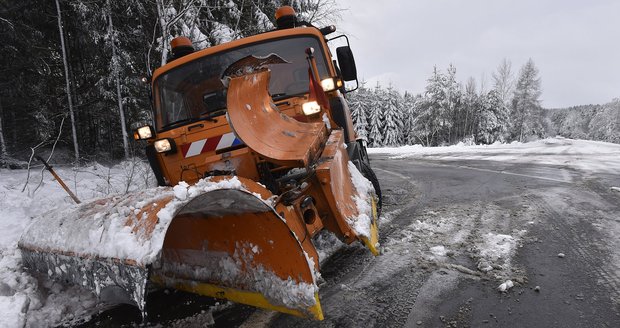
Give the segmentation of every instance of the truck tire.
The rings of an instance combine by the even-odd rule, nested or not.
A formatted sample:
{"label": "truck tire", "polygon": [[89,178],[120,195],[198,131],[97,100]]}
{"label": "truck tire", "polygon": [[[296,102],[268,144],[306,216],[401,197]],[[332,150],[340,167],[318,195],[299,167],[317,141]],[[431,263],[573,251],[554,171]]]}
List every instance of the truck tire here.
{"label": "truck tire", "polygon": [[370,181],[375,189],[375,193],[377,197],[377,215],[380,216],[382,207],[382,195],[379,182],[374,172],[367,162],[363,162],[365,161],[360,161],[361,165],[361,171],[362,175]]}

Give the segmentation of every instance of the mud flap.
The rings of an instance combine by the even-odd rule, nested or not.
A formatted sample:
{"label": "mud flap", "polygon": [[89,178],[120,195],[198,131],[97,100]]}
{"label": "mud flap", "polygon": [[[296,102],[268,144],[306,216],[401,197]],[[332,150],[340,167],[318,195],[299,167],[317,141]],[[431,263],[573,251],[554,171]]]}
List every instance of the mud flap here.
{"label": "mud flap", "polygon": [[314,264],[304,251],[297,237],[288,227],[285,220],[261,199],[244,190],[213,190],[194,199],[177,213],[166,233],[160,267],[153,271],[152,280],[169,287],[300,316],[307,316],[321,320],[323,316],[318,298],[318,290],[314,276]]}

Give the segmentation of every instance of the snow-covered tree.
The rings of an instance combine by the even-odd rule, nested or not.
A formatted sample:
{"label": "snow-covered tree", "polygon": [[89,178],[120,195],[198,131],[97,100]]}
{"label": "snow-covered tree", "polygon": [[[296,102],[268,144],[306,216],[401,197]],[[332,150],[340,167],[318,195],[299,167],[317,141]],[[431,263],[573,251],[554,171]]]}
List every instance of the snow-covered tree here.
{"label": "snow-covered tree", "polygon": [[123,107],[123,103],[121,77],[121,63],[122,59],[119,55],[118,47],[117,43],[119,42],[117,32],[114,26],[112,8],[110,2],[112,0],[107,0],[104,13],[107,17],[108,24],[107,33],[105,38],[107,42],[108,46],[111,50],[110,70],[112,73],[112,78],[114,81],[116,92],[116,98],[118,106],[119,117],[124,155],[127,160],[130,156],[130,153],[128,143],[127,122],[125,118],[125,112]]}
{"label": "snow-covered tree", "polygon": [[460,118],[457,122],[457,125],[460,138],[469,138],[477,133],[477,123],[479,119],[480,105],[480,96],[477,91],[476,82],[474,78],[470,77],[467,82],[462,97],[459,113]]}
{"label": "snow-covered tree", "polygon": [[390,85],[384,94],[386,98],[384,102],[384,119],[383,144],[385,146],[398,146],[403,144],[403,121],[402,102],[401,95]]}
{"label": "snow-covered tree", "polygon": [[459,118],[458,117],[462,91],[461,86],[456,79],[456,67],[451,63],[447,69],[445,84],[445,96],[444,102],[441,107],[442,109],[441,114],[442,118],[445,117],[449,118],[443,121],[442,122],[443,128],[447,134],[444,138],[444,142],[451,143],[458,140],[458,133],[455,128],[458,123]]}
{"label": "snow-covered tree", "polygon": [[536,67],[531,57],[521,69],[518,80],[516,85],[512,102],[511,114],[513,121],[512,137],[517,140],[524,141],[531,136],[543,137],[543,112],[541,107],[539,98],[541,94],[541,81]]}
{"label": "snow-covered tree", "polygon": [[368,121],[369,125],[368,142],[371,147],[378,147],[383,146],[383,134],[385,121],[384,118],[384,107],[386,99],[385,91],[381,89],[378,82],[373,91],[369,108]]}
{"label": "snow-covered tree", "polygon": [[420,102],[421,95],[413,96],[410,92],[405,92],[403,98],[403,102],[401,107],[404,118],[403,119],[403,139],[404,144],[411,145],[416,143],[417,141],[414,134],[415,121],[416,115],[416,107],[419,100]]}
{"label": "snow-covered tree", "polygon": [[423,98],[417,107],[416,119],[414,123],[415,135],[419,142],[427,146],[436,145],[443,142],[443,137],[451,123],[451,118],[447,107],[449,102],[446,87],[448,78],[435,67],[434,67],[432,76],[428,79],[426,89]]}
{"label": "snow-covered tree", "polygon": [[620,99],[614,99],[611,103],[601,106],[600,110],[594,115],[588,125],[588,139],[600,140],[609,142],[620,143]]}
{"label": "snow-covered tree", "polygon": [[351,113],[353,124],[357,134],[361,138],[367,140],[369,126],[367,113],[369,112],[370,98],[370,91],[365,87],[366,81],[361,81],[359,89],[348,96],[348,102]]}
{"label": "snow-covered tree", "polygon": [[480,97],[480,109],[477,121],[476,134],[476,142],[481,143],[490,144],[496,141],[504,141],[507,133],[508,123],[509,118],[507,108],[499,93],[495,90],[491,90],[487,94]]}

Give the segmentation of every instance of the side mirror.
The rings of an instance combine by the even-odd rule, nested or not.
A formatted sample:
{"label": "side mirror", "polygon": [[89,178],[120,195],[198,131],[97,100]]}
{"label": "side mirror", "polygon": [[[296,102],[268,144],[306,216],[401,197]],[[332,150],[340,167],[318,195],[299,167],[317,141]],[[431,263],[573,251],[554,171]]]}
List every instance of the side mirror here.
{"label": "side mirror", "polygon": [[357,74],[355,62],[353,54],[349,46],[343,46],[336,49],[338,61],[342,75],[344,81],[352,81],[357,80]]}

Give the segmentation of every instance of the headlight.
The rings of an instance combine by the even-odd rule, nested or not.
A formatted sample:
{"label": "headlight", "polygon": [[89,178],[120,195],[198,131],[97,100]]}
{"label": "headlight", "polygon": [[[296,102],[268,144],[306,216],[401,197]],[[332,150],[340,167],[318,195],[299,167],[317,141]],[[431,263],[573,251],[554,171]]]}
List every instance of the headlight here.
{"label": "headlight", "polygon": [[303,113],[308,116],[311,115],[318,113],[321,111],[321,108],[316,101],[311,101],[303,104],[302,107]]}
{"label": "headlight", "polygon": [[332,91],[338,88],[342,88],[342,82],[340,79],[336,78],[328,78],[321,81],[321,85],[324,91],[327,92]]}
{"label": "headlight", "polygon": [[157,152],[162,153],[174,153],[176,150],[176,145],[173,139],[169,138],[165,138],[167,139],[162,139],[154,141],[154,147]]}
{"label": "headlight", "polygon": [[335,90],[335,86],[336,86],[335,82],[333,78],[326,78],[328,79],[324,79],[321,81],[321,85],[324,91],[326,92]]}
{"label": "headlight", "polygon": [[138,128],[134,132],[134,139],[137,140],[141,140],[150,139],[154,137],[155,135],[153,128],[149,125]]}

